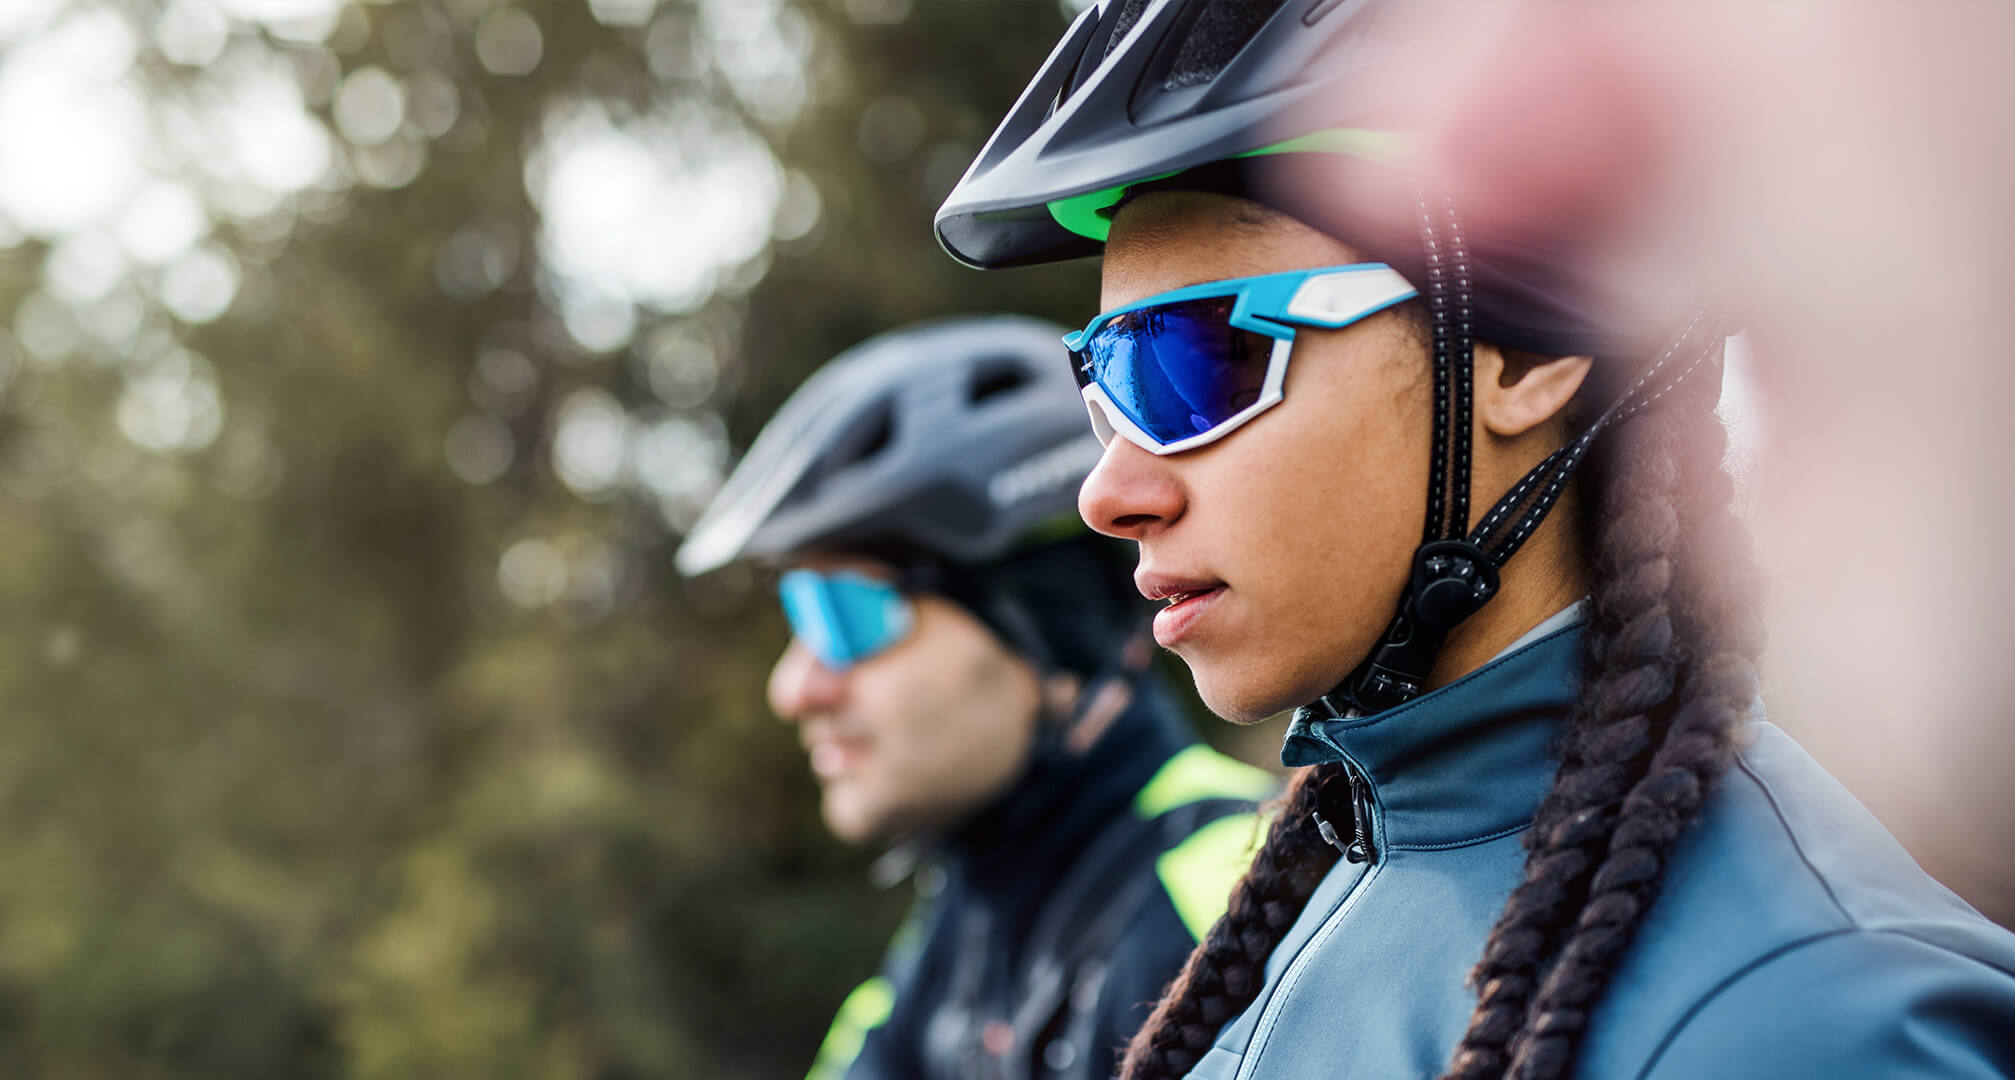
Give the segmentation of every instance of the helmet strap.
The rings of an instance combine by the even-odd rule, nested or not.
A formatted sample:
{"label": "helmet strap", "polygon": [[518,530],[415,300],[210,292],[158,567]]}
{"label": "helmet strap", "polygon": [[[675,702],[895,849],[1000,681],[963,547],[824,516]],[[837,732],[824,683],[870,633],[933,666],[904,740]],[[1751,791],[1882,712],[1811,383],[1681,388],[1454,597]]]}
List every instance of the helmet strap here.
{"label": "helmet strap", "polygon": [[1376,647],[1339,685],[1306,708],[1333,717],[1371,714],[1393,708],[1422,693],[1447,634],[1499,593],[1501,568],[1545,520],[1599,433],[1652,405],[1719,352],[1722,336],[1702,305],[1673,344],[1570,443],[1549,455],[1517,482],[1471,529],[1468,509],[1473,421],[1474,351],[1471,263],[1455,207],[1445,194],[1432,201],[1422,192],[1416,200],[1426,269],[1425,292],[1432,332],[1434,403],[1433,443],[1423,543],[1417,550],[1399,611]]}

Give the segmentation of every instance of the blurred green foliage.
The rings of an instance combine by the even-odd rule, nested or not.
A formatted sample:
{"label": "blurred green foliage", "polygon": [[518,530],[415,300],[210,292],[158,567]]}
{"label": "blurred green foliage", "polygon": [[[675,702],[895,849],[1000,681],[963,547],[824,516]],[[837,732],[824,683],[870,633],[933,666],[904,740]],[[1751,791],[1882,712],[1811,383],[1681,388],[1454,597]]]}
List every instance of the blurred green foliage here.
{"label": "blurred green foliage", "polygon": [[[825,835],[796,742],[766,714],[761,683],[785,632],[760,579],[741,569],[683,582],[669,555],[725,466],[806,372],[860,338],[911,320],[965,311],[1017,310],[1075,323],[1096,305],[1094,266],[977,274],[938,252],[928,217],[1065,25],[1050,0],[249,0],[8,0],[0,6],[0,110],[54,108],[21,83],[35,47],[91,31],[57,66],[101,62],[142,103],[140,166],[201,196],[200,234],[179,255],[157,250],[179,203],[136,201],[120,224],[0,225],[0,891],[0,1074],[73,1078],[763,1078],[802,1075],[836,1003],[871,967],[906,898],[867,887],[864,860]],[[775,219],[754,244],[728,253],[664,241],[642,264],[694,271],[695,288],[590,300],[556,267],[540,191],[565,122],[585,115],[630,131],[661,167],[702,173],[738,135],[767,147],[775,168],[699,200],[667,198],[633,211],[640,234],[656,240],[734,213]],[[329,160],[275,192],[246,188],[244,160],[327,137]],[[0,193],[55,166],[10,143],[0,121]],[[269,113],[230,116],[267,98],[305,108],[314,139]]]}
{"label": "blurred green foliage", "polygon": [[[0,488],[0,700],[0,1073],[68,1077],[775,1077],[801,1074],[837,1001],[870,967],[905,898],[866,887],[862,861],[824,835],[796,742],[765,713],[760,685],[784,632],[760,580],[741,572],[682,582],[668,558],[697,503],[630,480],[577,491],[553,465],[565,403],[590,390],[632,419],[725,437],[688,464],[712,475],[810,368],[867,334],[922,316],[995,308],[1081,319],[1096,300],[1091,266],[980,276],[941,256],[928,215],[1064,25],[1056,3],[806,1],[757,7],[751,56],[794,34],[799,104],[747,90],[706,22],[743,3],[533,1],[538,62],[522,75],[480,54],[500,5],[481,0],[350,5],[316,37],[235,15],[223,50],[199,65],[167,28],[179,14],[149,0],[74,0],[15,28],[16,45],[80,15],[117,16],[134,45],[127,80],[155,104],[198,95],[207,73],[251,56],[277,57],[297,77],[311,114],[333,131],[332,86],[367,67],[455,92],[454,125],[420,140],[425,162],[407,175],[336,139],[351,174],[242,211],[211,211],[207,249],[236,267],[229,307],[192,316],[168,280],[137,262],[96,300],[52,286],[67,240],[26,229],[0,252]],[[706,101],[762,138],[795,184],[777,215],[795,222],[687,306],[639,302],[627,341],[592,349],[568,336],[526,168],[552,115],[587,101],[620,118]],[[715,372],[669,394],[651,349],[667,340],[701,343]],[[150,437],[150,394],[173,392],[181,428]],[[475,284],[453,263],[472,238],[492,237]],[[478,433],[479,467],[450,468],[457,431]],[[663,215],[706,215],[710,206],[662,205]]]}

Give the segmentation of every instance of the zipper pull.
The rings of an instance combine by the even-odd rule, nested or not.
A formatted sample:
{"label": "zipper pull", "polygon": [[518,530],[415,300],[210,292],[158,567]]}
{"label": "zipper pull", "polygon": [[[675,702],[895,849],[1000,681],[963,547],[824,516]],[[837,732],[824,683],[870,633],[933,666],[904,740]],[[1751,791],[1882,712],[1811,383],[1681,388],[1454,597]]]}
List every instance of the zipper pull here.
{"label": "zipper pull", "polygon": [[1349,849],[1340,838],[1338,832],[1331,823],[1323,818],[1320,812],[1312,812],[1311,816],[1316,825],[1320,837],[1327,844],[1334,847],[1348,858],[1350,854]]}
{"label": "zipper pull", "polygon": [[1355,766],[1346,761],[1345,768],[1350,785],[1352,799],[1354,835],[1351,843],[1343,849],[1344,857],[1353,864],[1375,862],[1376,854],[1371,837],[1369,784]]}

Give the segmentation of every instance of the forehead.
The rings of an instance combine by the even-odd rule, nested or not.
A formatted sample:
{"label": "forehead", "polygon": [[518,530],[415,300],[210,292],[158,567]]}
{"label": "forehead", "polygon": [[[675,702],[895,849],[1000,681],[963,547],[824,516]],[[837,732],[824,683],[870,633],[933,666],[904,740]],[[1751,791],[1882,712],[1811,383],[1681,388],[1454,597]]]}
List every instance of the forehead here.
{"label": "forehead", "polygon": [[1204,282],[1364,261],[1365,257],[1355,249],[1288,216],[1232,196],[1203,192],[1157,191],[1124,203],[1115,216],[1102,263],[1101,308],[1108,310],[1170,290]]}

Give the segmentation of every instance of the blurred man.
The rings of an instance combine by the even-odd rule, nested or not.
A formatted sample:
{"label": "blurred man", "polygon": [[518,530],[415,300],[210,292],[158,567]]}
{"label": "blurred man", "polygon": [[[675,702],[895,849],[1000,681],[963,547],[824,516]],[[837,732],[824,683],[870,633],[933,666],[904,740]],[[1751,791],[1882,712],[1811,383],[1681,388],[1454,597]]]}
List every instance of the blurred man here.
{"label": "blurred man", "polygon": [[794,633],[768,684],[771,707],[797,728],[821,787],[824,820],[843,841],[898,845],[881,865],[912,865],[920,902],[890,947],[883,971],[847,998],[812,1071],[814,1079],[1110,1077],[1120,1049],[1223,906],[1258,837],[1251,804],[1273,788],[1270,776],[1199,746],[1147,666],[1144,604],[1131,582],[1132,553],[1084,531],[1074,512],[1077,487],[1100,455],[1052,325],[1003,317],[939,322],[893,332],[847,351],[809,379],[773,418],[678,554],[680,570],[693,575],[744,557],[782,565],[779,592]]}

